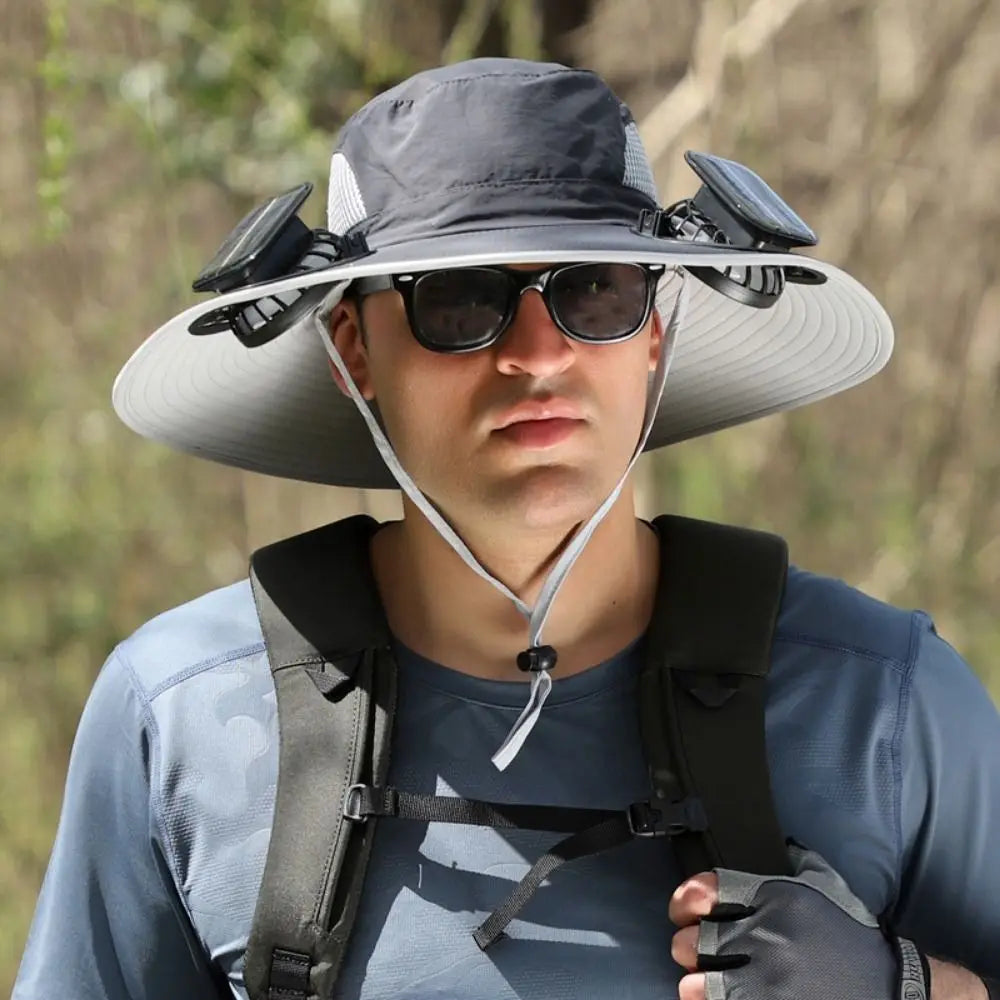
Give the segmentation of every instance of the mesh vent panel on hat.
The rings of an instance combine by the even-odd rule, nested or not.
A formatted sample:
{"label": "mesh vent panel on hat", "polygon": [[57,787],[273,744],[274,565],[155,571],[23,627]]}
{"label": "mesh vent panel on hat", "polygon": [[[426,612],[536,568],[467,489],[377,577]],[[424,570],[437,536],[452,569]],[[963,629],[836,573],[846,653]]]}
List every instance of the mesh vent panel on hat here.
{"label": "mesh vent panel on hat", "polygon": [[366,218],[367,214],[361,192],[354,173],[346,157],[338,151],[332,157],[330,171],[328,202],[328,230],[337,235],[341,235]]}
{"label": "mesh vent panel on hat", "polygon": [[638,127],[634,121],[625,126],[626,143],[625,141],[624,160],[625,168],[623,180],[624,184],[640,191],[657,204],[659,203],[656,187],[650,164],[641,140]]}

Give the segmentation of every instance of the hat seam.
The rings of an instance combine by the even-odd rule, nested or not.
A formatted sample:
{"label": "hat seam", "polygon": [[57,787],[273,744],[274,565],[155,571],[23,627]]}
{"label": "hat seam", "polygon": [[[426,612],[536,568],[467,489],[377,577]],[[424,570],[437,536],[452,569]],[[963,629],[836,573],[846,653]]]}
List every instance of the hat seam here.
{"label": "hat seam", "polygon": [[[482,181],[444,187],[429,193],[408,199],[407,206],[418,205],[427,200],[440,197],[444,193],[458,193],[490,188],[496,189],[507,188],[514,190],[543,184],[556,185],[560,187],[575,186],[597,187],[611,191],[619,191],[623,188],[634,192],[652,204],[656,205],[642,190],[620,182],[613,183],[584,178],[536,178],[513,181]],[[361,232],[370,233],[372,225],[383,219],[386,214],[383,209],[366,217],[347,230],[348,233]],[[611,220],[607,224],[613,224]]]}
{"label": "hat seam", "polygon": [[[582,75],[599,78],[593,71],[572,67],[558,67],[545,72],[530,72],[520,71],[480,73],[438,82],[416,98],[394,98],[389,96],[390,92],[375,97],[350,120],[360,119],[362,111],[369,113],[375,108],[384,105],[392,107],[409,107],[423,100],[443,88],[485,79],[538,79],[560,75]],[[619,104],[623,103],[615,97]]]}

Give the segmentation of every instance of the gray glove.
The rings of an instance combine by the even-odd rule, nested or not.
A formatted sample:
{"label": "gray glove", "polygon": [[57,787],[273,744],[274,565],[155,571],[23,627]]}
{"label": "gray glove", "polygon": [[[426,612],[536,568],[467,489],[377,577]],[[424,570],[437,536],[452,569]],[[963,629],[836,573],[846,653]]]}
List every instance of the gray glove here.
{"label": "gray glove", "polygon": [[701,921],[698,939],[699,969],[706,972],[706,1000],[930,1000],[930,977],[926,960],[912,942],[889,935],[835,871],[819,855],[792,846],[793,877],[764,877],[719,868],[719,904]]}

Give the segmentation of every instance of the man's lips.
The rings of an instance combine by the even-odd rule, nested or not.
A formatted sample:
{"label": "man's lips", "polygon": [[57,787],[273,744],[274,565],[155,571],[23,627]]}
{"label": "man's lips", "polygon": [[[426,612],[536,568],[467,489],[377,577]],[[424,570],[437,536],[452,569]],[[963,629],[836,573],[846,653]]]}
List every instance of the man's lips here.
{"label": "man's lips", "polygon": [[503,430],[519,423],[556,420],[579,421],[583,419],[583,415],[577,406],[565,400],[554,399],[546,401],[526,401],[500,415],[493,430]]}
{"label": "man's lips", "polygon": [[584,423],[581,409],[567,400],[554,399],[543,401],[526,401],[503,413],[494,428],[493,433],[510,443],[529,448],[547,448],[559,443],[576,431]]}
{"label": "man's lips", "polygon": [[541,449],[553,446],[563,441],[583,425],[583,420],[564,418],[549,418],[538,420],[522,420],[507,425],[495,431],[496,436],[508,442],[525,448]]}

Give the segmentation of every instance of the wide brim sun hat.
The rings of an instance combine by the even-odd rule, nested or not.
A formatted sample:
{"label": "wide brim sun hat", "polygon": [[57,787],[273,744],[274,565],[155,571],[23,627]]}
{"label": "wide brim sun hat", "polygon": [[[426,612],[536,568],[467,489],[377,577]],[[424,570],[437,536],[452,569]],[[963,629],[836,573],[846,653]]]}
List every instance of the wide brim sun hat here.
{"label": "wide brim sun hat", "polygon": [[[645,445],[653,449],[819,400],[857,385],[881,370],[892,350],[892,326],[883,308],[862,285],[834,265],[792,251],[815,241],[808,229],[751,171],[715,157],[688,158],[703,183],[697,196],[662,210],[636,126],[628,110],[595,74],[556,65],[488,58],[421,73],[366,104],[342,129],[330,170],[327,228],[308,235],[297,218],[263,235],[275,213],[258,213],[236,229],[202,285],[223,292],[186,310],[153,333],[128,361],[115,382],[112,401],[123,422],[145,437],[226,465],[291,479],[362,488],[397,487],[354,401],[337,390],[311,313],[358,278],[473,265],[591,261],[662,264],[669,267],[656,296],[661,313],[670,314],[683,276],[688,299],[667,382]],[[255,239],[267,253],[250,261],[239,280],[226,270]],[[298,194],[277,206],[297,208]]]}

